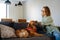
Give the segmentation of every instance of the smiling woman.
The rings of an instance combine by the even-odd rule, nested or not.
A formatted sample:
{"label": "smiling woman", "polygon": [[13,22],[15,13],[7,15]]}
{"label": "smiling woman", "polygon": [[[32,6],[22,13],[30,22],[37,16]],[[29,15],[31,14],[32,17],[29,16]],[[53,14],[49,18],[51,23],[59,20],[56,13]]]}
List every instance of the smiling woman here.
{"label": "smiling woman", "polygon": [[2,3],[0,3],[0,20],[1,22],[1,18],[6,18],[6,4]]}

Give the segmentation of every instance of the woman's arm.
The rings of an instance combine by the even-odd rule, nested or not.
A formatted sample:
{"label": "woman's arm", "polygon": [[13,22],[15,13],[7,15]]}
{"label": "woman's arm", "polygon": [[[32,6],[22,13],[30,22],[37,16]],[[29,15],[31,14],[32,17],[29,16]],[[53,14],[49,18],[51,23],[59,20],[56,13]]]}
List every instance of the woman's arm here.
{"label": "woman's arm", "polygon": [[51,17],[47,17],[43,19],[42,20],[42,24],[45,25],[49,25],[53,24],[53,19]]}

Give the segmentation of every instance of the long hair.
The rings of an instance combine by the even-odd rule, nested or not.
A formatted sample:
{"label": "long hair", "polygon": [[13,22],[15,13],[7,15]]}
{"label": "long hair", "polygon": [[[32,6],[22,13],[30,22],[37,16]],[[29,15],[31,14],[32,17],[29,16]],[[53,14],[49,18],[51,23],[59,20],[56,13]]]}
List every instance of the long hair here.
{"label": "long hair", "polygon": [[50,10],[48,6],[44,6],[43,8],[44,8],[46,12],[46,16],[50,16],[51,14]]}

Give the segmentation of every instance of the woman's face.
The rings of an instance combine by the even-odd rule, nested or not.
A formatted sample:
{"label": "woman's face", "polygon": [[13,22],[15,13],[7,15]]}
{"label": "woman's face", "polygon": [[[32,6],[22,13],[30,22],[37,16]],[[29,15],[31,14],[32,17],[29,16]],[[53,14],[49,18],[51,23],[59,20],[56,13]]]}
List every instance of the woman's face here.
{"label": "woman's face", "polygon": [[41,12],[42,10],[42,16],[46,16],[46,12],[45,8],[42,8]]}

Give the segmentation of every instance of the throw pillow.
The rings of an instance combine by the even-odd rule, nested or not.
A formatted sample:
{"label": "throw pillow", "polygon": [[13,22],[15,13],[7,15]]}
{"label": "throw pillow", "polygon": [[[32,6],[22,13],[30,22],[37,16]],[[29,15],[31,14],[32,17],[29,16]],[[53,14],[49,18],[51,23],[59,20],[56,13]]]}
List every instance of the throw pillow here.
{"label": "throw pillow", "polygon": [[1,38],[5,38],[16,37],[15,32],[16,31],[12,28],[8,26],[2,25],[0,23],[1,34]]}

